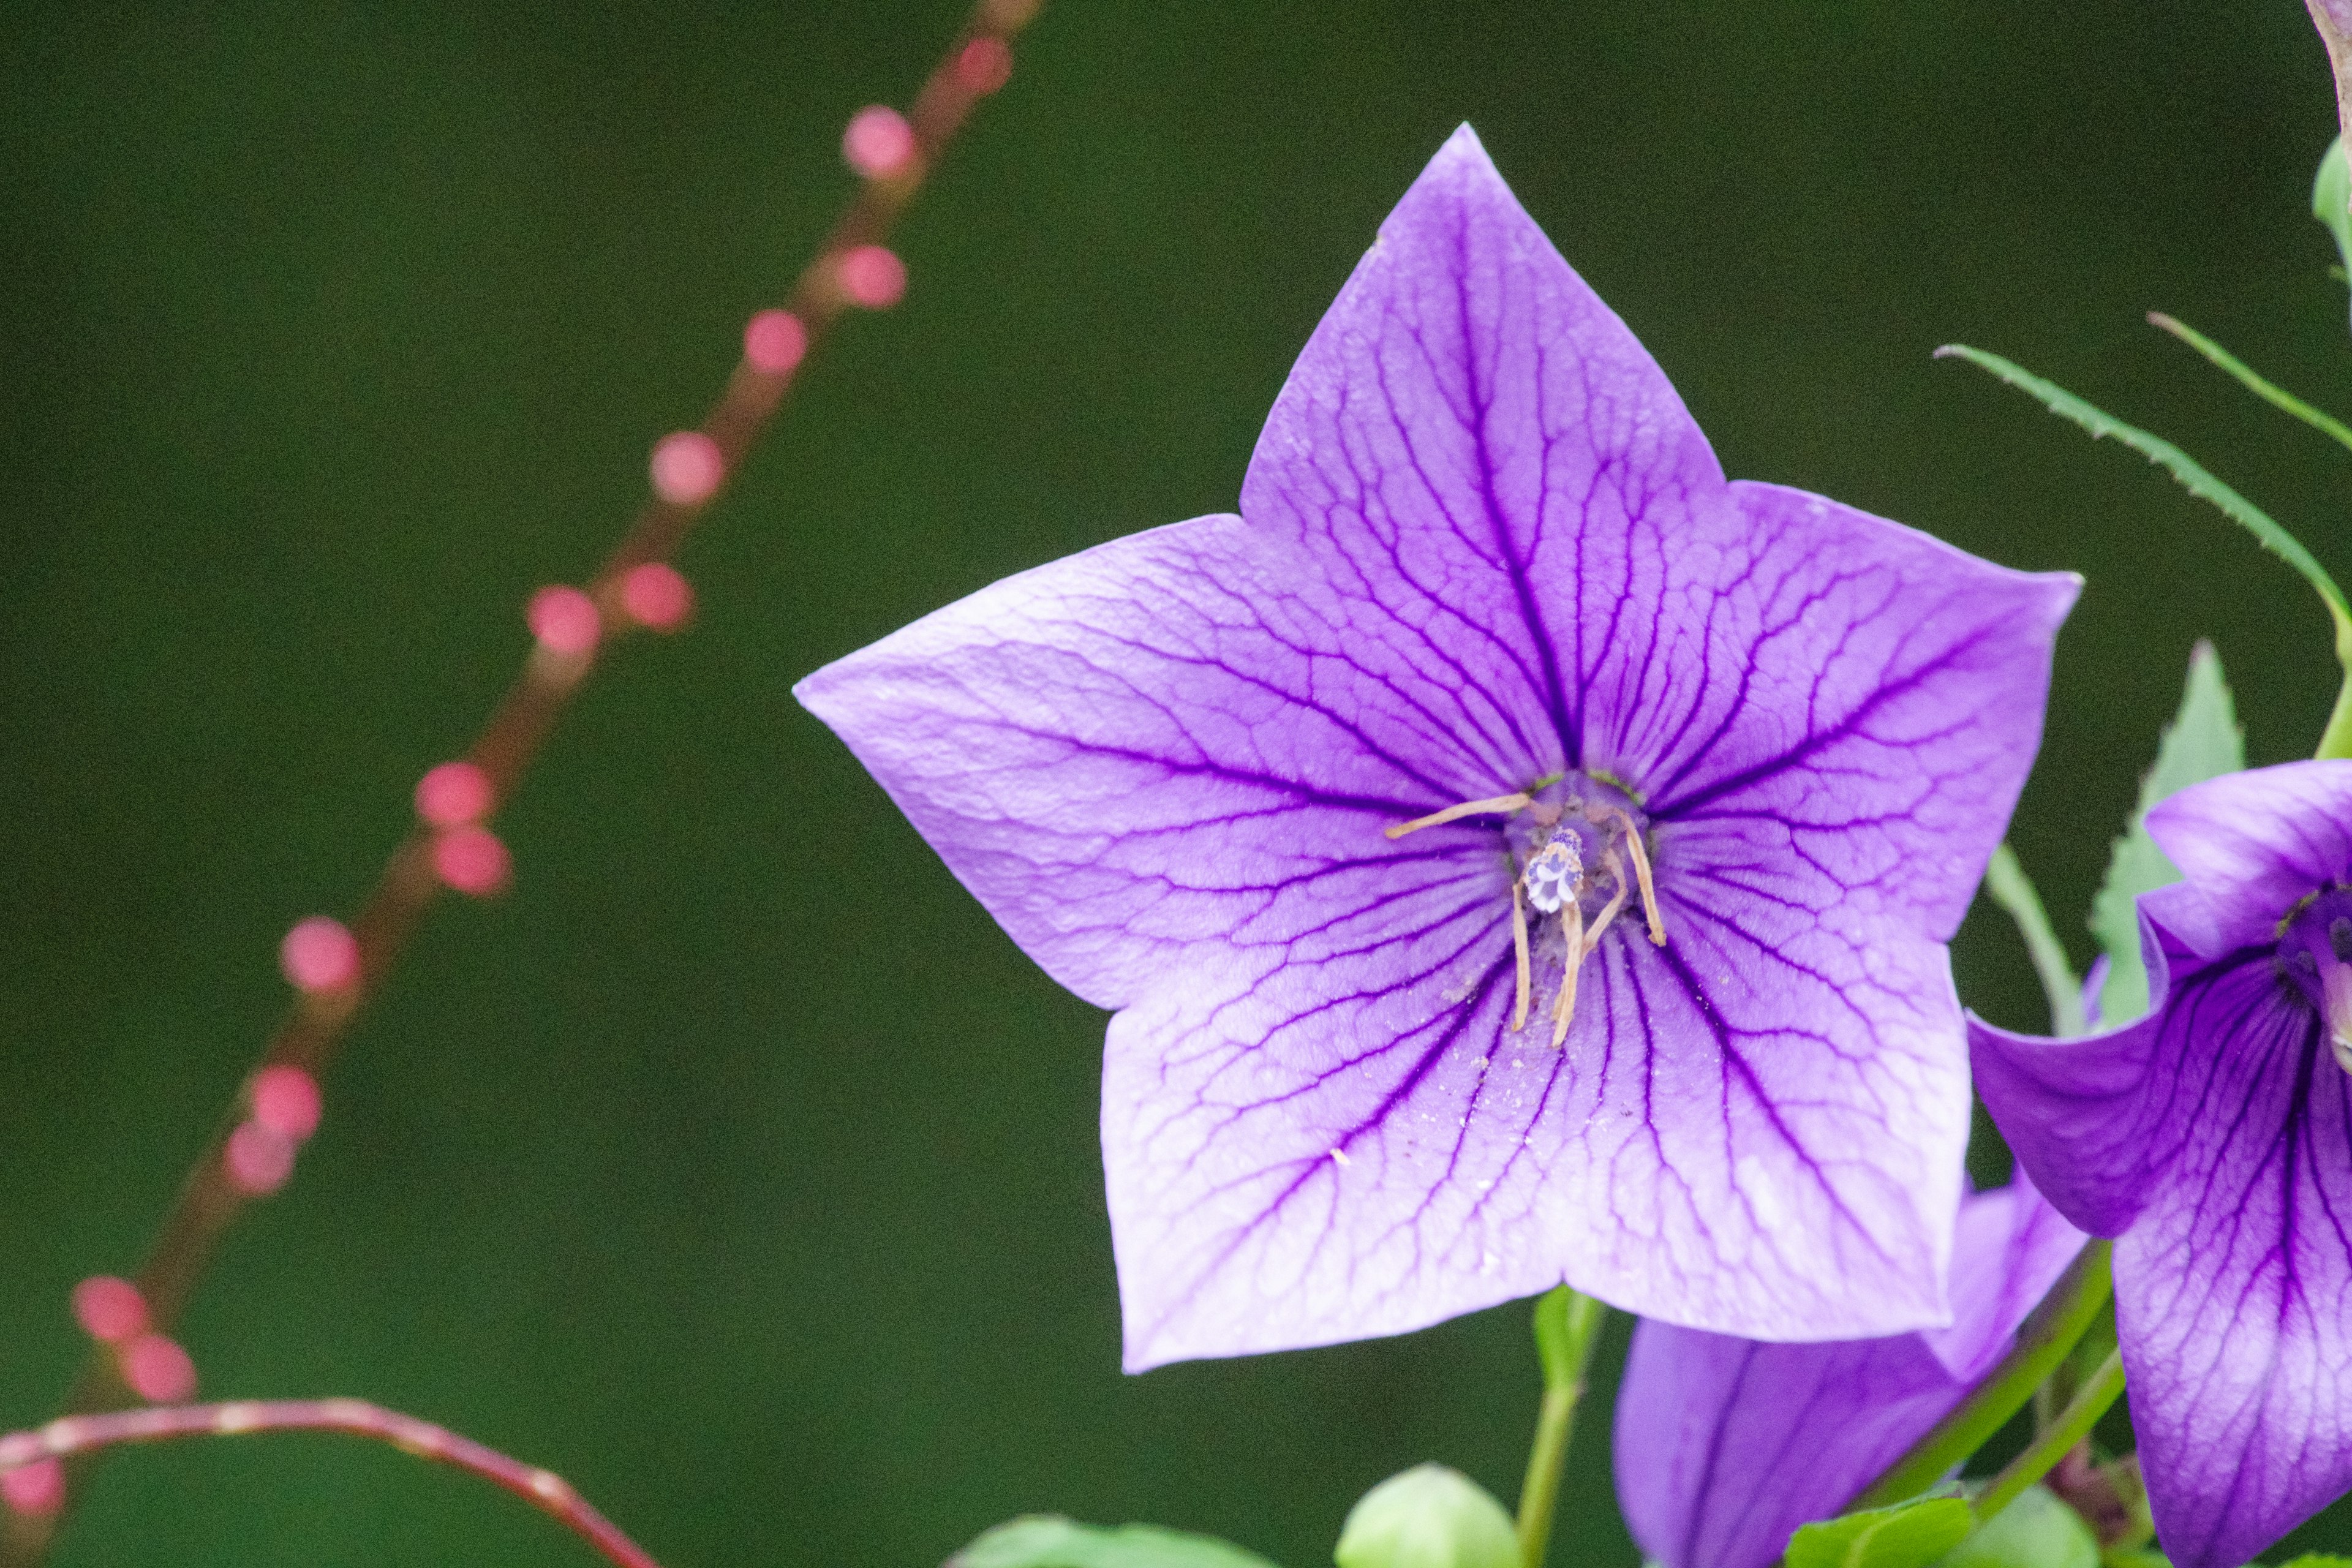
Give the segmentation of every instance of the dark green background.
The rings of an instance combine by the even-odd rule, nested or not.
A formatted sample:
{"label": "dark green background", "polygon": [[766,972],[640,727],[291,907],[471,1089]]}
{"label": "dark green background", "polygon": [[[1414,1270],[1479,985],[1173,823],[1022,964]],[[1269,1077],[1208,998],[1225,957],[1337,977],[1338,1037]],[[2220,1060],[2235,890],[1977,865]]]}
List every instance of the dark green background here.
{"label": "dark green background", "polygon": [[[1388,208],[1455,123],[1471,120],[1535,216],[1663,361],[1734,474],[1813,487],[2017,565],[2087,573],[2015,838],[2072,936],[2195,636],[2219,639],[2261,763],[2307,752],[2330,696],[2325,620],[2301,584],[2141,464],[1927,351],[1955,338],[2012,353],[2197,451],[2343,569],[2346,454],[2260,407],[2139,320],[2168,308],[2322,402],[2352,403],[2345,298],[2306,190],[2333,110],[2322,56],[2295,3],[1157,5],[1063,0],[902,231],[910,299],[843,332],[683,561],[703,597],[691,636],[633,645],[593,682],[502,824],[520,865],[511,898],[442,908],[354,1038],[297,1183],[232,1237],[185,1330],[212,1393],[362,1395],[436,1419],[570,1476],[669,1565],[930,1563],[985,1524],[1034,1507],[1213,1529],[1310,1568],[1364,1487],[1431,1457],[1514,1496],[1535,1390],[1519,1307],[1390,1342],[1122,1377],[1095,1130],[1101,1016],[1055,989],[992,927],[787,688],[812,668],[995,577],[1125,531],[1232,505],[1257,426],[1293,356]],[[955,5],[355,6],[9,8],[0,25],[0,1426],[43,1417],[79,1354],[64,1296],[83,1273],[126,1269],[282,1002],[272,948],[290,917],[350,907],[402,828],[417,772],[458,749],[519,659],[527,592],[589,571],[640,495],[649,441],[696,416],[730,363],[742,316],[780,292],[847,190],[836,140],[850,110],[906,97],[959,17]],[[138,1453],[108,1468],[60,1563],[580,1564],[584,1551],[533,1513],[464,1479],[342,1439],[279,1437]],[[1625,1563],[1598,1413],[1577,1439],[1558,1563]],[[1962,994],[1999,1021],[2032,1024],[2039,1005],[2014,935],[1979,912],[1956,948]]]}

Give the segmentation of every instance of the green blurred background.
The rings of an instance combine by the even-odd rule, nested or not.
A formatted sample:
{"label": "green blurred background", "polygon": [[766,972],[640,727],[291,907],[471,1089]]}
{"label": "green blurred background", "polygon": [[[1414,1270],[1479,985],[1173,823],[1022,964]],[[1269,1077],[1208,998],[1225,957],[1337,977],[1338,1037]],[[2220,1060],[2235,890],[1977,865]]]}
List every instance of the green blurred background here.
{"label": "green blurred background", "polygon": [[[2333,114],[2325,61],[2294,0],[2208,4],[1160,5],[1062,0],[900,233],[914,287],[898,311],[848,324],[682,561],[702,597],[690,636],[632,644],[590,687],[501,825],[519,859],[511,897],[442,906],[353,1039],[296,1184],[232,1236],[184,1331],[211,1394],[361,1395],[440,1421],[567,1475],[667,1563],[932,1563],[984,1525],[1031,1508],[1210,1529],[1309,1568],[1361,1489],[1410,1462],[1439,1458],[1513,1497],[1536,1393],[1520,1306],[1394,1341],[1122,1377],[1095,1126],[1102,1016],[1055,989],[987,921],[787,688],[800,674],[993,578],[1119,533],[1231,506],[1259,423],[1293,356],[1391,204],[1455,123],[1471,121],[1531,212],[1664,363],[1733,473],[1815,488],[2013,564],[2091,577],[2062,646],[2046,748],[2013,837],[2072,938],[2197,635],[2219,640],[2260,763],[2306,753],[2331,695],[2324,618],[2300,583],[2140,463],[1928,351],[1956,338],[2009,353],[2189,446],[2344,569],[2344,454],[2260,406],[2140,321],[2167,308],[2322,403],[2352,403],[2345,295],[2306,195]],[[0,31],[0,1426],[44,1417],[79,1356],[64,1298],[84,1273],[127,1269],[281,1005],[273,947],[291,917],[349,909],[404,825],[415,774],[458,750],[518,661],[527,592],[589,571],[640,495],[650,440],[696,417],[730,362],[742,317],[779,294],[848,189],[837,137],[857,105],[904,100],[961,16],[952,0],[841,6],[287,4],[6,9]],[[132,1454],[105,1470],[59,1563],[585,1563],[571,1537],[478,1483],[346,1439],[279,1437]],[[1555,1563],[1627,1563],[1599,1413],[1578,1434]],[[2039,1002],[2014,934],[1979,910],[1957,944],[1962,994],[1997,1021],[2032,1024]]]}

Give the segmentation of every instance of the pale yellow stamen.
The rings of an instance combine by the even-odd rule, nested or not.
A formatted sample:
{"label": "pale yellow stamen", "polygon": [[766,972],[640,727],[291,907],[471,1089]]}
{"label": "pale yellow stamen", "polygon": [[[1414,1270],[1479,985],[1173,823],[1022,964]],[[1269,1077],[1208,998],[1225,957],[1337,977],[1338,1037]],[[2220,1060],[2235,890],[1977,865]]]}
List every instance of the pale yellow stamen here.
{"label": "pale yellow stamen", "polygon": [[1522,793],[1462,803],[1416,819],[1383,829],[1385,836],[1392,840],[1426,827],[1442,825],[1467,816],[1480,815],[1507,815],[1533,805],[1530,795]]}
{"label": "pale yellow stamen", "polygon": [[1528,931],[1520,883],[1515,879],[1512,888],[1513,936],[1516,963],[1516,1002],[1512,1027],[1514,1033],[1524,1029],[1529,1006],[1531,982]]}
{"label": "pale yellow stamen", "polygon": [[1630,884],[1624,873],[1623,867],[1614,849],[1604,852],[1603,865],[1614,881],[1614,891],[1600,911],[1585,935],[1582,945],[1582,955],[1588,957],[1596,950],[1602,935],[1622,910],[1627,900]]}
{"label": "pale yellow stamen", "polygon": [[1652,871],[1638,827],[1622,808],[1610,805],[1596,805],[1589,810],[1594,820],[1613,816],[1624,827],[1626,847],[1633,864],[1641,892],[1650,939],[1654,945],[1664,946],[1667,940],[1655,893]]}
{"label": "pale yellow stamen", "polygon": [[1556,1049],[1563,1045],[1573,1016],[1580,975],[1585,952],[1583,922],[1580,906],[1572,900],[1563,906],[1561,915],[1566,941],[1566,958],[1560,990],[1554,1007],[1554,1028],[1552,1045]]}

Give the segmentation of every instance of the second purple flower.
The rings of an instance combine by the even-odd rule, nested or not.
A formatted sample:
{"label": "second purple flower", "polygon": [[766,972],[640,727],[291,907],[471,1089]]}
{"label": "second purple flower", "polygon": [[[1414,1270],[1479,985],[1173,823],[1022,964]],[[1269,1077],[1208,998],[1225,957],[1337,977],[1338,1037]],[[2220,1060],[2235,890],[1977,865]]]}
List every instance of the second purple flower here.
{"label": "second purple flower", "polygon": [[1261,435],[1234,515],[1205,517],[1118,541],[999,583],[813,675],[799,688],[1014,939],[1061,983],[1110,1010],[1102,1133],[1130,1366],[1394,1333],[1561,1282],[1664,1321],[1769,1340],[1852,1339],[1941,1324],[1970,1090],[1946,951],[2038,745],[2053,639],[2078,582],[2012,573],[1817,495],[1727,479],[1655,363],[1528,218],[1465,127],[1407,193],[1301,355]]}

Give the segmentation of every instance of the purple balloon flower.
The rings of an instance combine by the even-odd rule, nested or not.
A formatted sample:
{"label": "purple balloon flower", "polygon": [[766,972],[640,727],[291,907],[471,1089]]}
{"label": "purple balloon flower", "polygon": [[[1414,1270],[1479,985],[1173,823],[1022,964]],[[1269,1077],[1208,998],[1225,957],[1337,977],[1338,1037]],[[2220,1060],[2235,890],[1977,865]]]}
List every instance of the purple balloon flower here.
{"label": "purple balloon flower", "polygon": [[1647,1557],[1665,1568],[1764,1568],[1780,1558],[1799,1525],[1833,1516],[1949,1411],[2012,1345],[2017,1328],[2078,1252],[2085,1240],[2021,1177],[2010,1187],[1964,1200],[1951,1266],[1954,1321],[1948,1329],[1838,1343],[1775,1345],[1644,1321],[1636,1330],[1617,1405],[1614,1431],[1616,1485],[1624,1518]]}
{"label": "purple balloon flower", "polygon": [[2352,762],[2313,762],[2231,774],[2184,789],[2148,811],[2147,828],[2186,880],[2142,896],[2139,906],[2155,1007],[2147,1017],[2104,1035],[2047,1042],[1970,1023],[1979,1087],[2022,1166],[2074,1224],[2117,1239],[2114,1261],[2118,1329],[2142,1464],[2161,1544],[2178,1568],[2234,1568],[2352,1485]]}
{"label": "purple balloon flower", "polygon": [[2077,582],[2012,573],[1815,495],[1726,479],[1663,373],[1524,214],[1465,126],[1405,195],[1306,348],[1267,420],[1234,515],[1209,516],[1114,542],[988,587],[808,678],[797,695],[844,738],[963,882],[1055,979],[1109,1009],[1102,1133],[1130,1367],[1397,1332],[1563,1281],[1641,1313],[1769,1338],[1848,1337],[1938,1323],[1969,1091],[1946,950],[2037,747],[2053,638]]}

